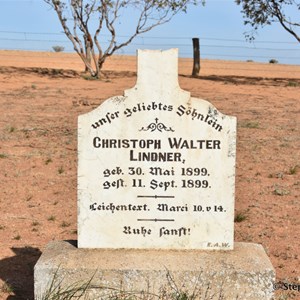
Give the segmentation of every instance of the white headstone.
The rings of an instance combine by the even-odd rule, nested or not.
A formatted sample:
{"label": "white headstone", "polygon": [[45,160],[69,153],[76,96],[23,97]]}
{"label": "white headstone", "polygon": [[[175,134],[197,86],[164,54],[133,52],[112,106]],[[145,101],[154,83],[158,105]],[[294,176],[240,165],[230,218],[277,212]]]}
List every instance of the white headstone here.
{"label": "white headstone", "polygon": [[207,101],[190,97],[190,93],[180,89],[178,82],[178,54],[176,48],[164,52],[146,50],[138,52],[138,74],[137,83],[134,88],[125,91],[124,95],[110,98],[97,108],[89,113],[79,116],[78,137],[78,209],[78,247],[83,248],[137,248],[168,249],[215,249],[228,250],[233,249],[236,129],[236,118],[224,115]]}

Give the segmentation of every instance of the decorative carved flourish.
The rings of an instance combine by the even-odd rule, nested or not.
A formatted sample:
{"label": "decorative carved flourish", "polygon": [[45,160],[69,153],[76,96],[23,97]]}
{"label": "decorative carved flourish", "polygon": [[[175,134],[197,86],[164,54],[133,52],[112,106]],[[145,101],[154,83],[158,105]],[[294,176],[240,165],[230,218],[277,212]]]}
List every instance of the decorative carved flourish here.
{"label": "decorative carved flourish", "polygon": [[152,132],[158,130],[160,132],[165,131],[169,131],[174,132],[174,131],[170,126],[169,128],[161,122],[160,123],[158,117],[157,119],[156,117],[155,122],[150,123],[146,128],[144,127],[143,127],[138,131],[146,131],[150,130]]}

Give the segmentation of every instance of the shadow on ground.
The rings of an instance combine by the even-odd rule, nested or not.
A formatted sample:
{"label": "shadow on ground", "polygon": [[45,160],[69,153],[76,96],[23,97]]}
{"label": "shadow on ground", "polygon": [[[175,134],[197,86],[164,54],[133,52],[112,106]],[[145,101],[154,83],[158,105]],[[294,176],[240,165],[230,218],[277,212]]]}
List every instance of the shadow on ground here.
{"label": "shadow on ground", "polygon": [[298,78],[273,78],[257,77],[245,76],[225,75],[221,76],[219,75],[207,75],[193,76],[180,74],[180,76],[188,78],[192,78],[196,79],[214,81],[218,82],[222,82],[226,84],[245,85],[253,85],[276,86],[282,86],[299,87],[300,85],[300,79]]}
{"label": "shadow on ground", "polygon": [[1,279],[12,288],[12,295],[8,296],[7,300],[30,300],[34,299],[34,281],[33,272],[34,266],[41,255],[41,251],[37,248],[29,247],[24,247],[20,248],[11,248],[15,255],[11,257],[0,260],[0,279]]}

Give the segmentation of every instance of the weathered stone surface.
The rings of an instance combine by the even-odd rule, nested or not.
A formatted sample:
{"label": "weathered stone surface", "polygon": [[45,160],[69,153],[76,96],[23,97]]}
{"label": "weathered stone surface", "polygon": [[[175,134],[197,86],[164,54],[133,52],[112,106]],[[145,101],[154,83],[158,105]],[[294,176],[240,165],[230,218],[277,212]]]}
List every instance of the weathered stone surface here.
{"label": "weathered stone surface", "polygon": [[[246,300],[251,299],[256,300],[271,299],[273,293],[272,288],[272,283],[275,279],[275,273],[270,261],[261,245],[249,243],[235,243],[234,251],[172,250],[148,250],[126,249],[80,249],[68,242],[50,242],[35,267],[35,300],[47,289],[56,273],[55,283],[64,289],[77,284],[82,285],[92,278],[87,295],[87,299],[110,299],[105,297],[109,295],[120,295],[121,290],[125,293],[145,293],[159,295],[166,295],[165,299],[170,299],[176,292],[189,295],[195,294],[197,299],[241,299]],[[221,294],[224,298],[219,298]]]}
{"label": "weathered stone surface", "polygon": [[137,83],[134,88],[125,91],[124,95],[110,98],[97,108],[89,113],[79,116],[78,129],[78,245],[81,248],[124,248],[157,249],[209,249],[229,250],[233,249],[236,119],[222,114],[209,102],[191,97],[189,92],[181,90],[178,84],[178,57],[177,50],[173,49],[168,51],[138,51],[138,74]]}

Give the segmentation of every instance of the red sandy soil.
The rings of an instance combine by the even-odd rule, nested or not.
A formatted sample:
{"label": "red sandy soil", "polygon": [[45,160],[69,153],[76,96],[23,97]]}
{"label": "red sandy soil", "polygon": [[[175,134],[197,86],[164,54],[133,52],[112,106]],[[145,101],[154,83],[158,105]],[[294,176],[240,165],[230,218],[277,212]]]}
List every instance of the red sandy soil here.
{"label": "red sandy soil", "polygon": [[[136,79],[136,58],[119,56],[111,58],[106,65],[103,79],[99,81],[84,79],[79,72],[84,68],[79,58],[73,54],[0,51],[0,183],[0,299],[33,299],[33,267],[47,243],[52,240],[76,239],[77,215],[76,189],[77,153],[77,116],[93,109],[110,96],[123,94],[123,90],[134,86]],[[299,240],[300,224],[299,194],[300,188],[300,162],[299,158],[300,140],[300,66],[203,60],[200,78],[191,78],[192,60],[181,59],[179,65],[179,81],[182,88],[191,92],[192,96],[208,100],[225,114],[237,116],[238,123],[236,181],[236,213],[246,217],[244,221],[235,223],[235,240],[262,244],[276,269],[277,280],[300,285]],[[277,299],[300,299],[300,291],[279,291]]]}

